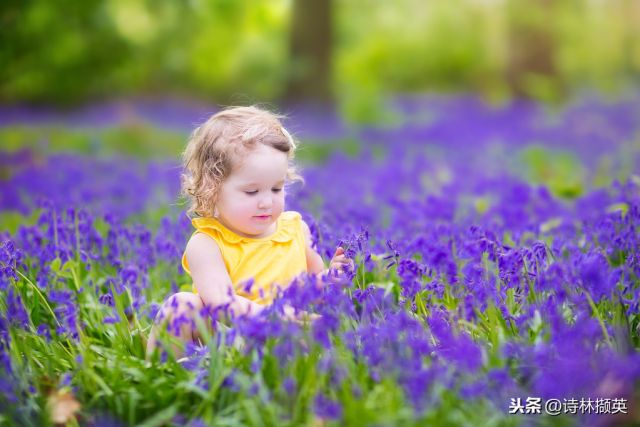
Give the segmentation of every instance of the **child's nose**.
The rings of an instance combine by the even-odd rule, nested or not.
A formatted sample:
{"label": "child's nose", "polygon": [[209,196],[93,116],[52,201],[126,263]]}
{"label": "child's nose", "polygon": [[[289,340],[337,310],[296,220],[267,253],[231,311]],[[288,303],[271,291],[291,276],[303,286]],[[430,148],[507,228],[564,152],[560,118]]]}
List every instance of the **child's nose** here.
{"label": "child's nose", "polygon": [[259,202],[258,203],[258,207],[262,209],[269,208],[271,205],[271,197],[267,197],[269,196],[260,198]]}

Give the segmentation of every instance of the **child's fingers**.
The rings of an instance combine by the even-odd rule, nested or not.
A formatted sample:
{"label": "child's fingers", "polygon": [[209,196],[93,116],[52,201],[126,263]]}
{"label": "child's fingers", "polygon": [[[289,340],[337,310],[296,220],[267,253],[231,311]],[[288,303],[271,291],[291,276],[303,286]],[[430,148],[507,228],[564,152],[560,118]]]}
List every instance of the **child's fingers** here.
{"label": "child's fingers", "polygon": [[333,264],[337,265],[354,267],[355,264],[353,260],[348,258],[343,258],[339,259],[334,259],[331,264],[333,265]]}
{"label": "child's fingers", "polygon": [[321,318],[322,316],[318,314],[314,313],[306,313],[303,319],[307,321],[315,321]]}
{"label": "child's fingers", "polygon": [[355,265],[354,261],[352,259],[341,256],[342,257],[337,257],[333,259],[330,265],[330,267],[340,271],[342,271],[346,268],[348,268],[353,269]]}
{"label": "child's fingers", "polygon": [[343,263],[335,260],[331,262],[330,267],[333,268],[339,269],[340,268],[345,264]]}
{"label": "child's fingers", "polygon": [[346,259],[338,260],[340,259],[335,259],[329,264],[332,266],[341,266],[350,265],[351,263]]}

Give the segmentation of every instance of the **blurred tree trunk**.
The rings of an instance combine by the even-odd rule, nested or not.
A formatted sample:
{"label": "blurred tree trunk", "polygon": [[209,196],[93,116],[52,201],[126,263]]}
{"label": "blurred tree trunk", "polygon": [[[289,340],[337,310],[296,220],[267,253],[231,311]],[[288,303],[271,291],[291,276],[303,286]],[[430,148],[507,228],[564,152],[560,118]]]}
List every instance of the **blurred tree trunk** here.
{"label": "blurred tree trunk", "polygon": [[523,5],[517,1],[511,2],[511,6],[508,33],[508,56],[505,77],[512,94],[518,97],[530,97],[543,94],[538,92],[560,91],[559,82],[559,77],[555,61],[554,37],[552,25],[554,19],[553,12],[553,5],[556,0],[534,0],[521,10],[516,10],[518,4]]}
{"label": "blurred tree trunk", "polygon": [[625,39],[625,48],[626,68],[625,72],[630,75],[635,77],[635,82],[640,81],[639,77],[640,67],[640,3],[636,0],[626,0],[623,4],[625,13],[627,18],[625,25],[627,35]]}
{"label": "blurred tree trunk", "polygon": [[289,45],[290,53],[288,80],[285,93],[285,98],[292,101],[309,100],[324,102],[332,100],[331,87],[332,18],[332,0],[294,0],[291,21]]}

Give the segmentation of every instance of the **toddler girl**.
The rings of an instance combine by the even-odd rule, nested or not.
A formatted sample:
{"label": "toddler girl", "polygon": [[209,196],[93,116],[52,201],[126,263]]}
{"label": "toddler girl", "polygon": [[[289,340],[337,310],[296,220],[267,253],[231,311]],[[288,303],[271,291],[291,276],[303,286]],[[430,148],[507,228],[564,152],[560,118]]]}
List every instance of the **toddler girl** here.
{"label": "toddler girl", "polygon": [[[158,313],[147,344],[147,358],[157,348],[159,327],[172,321],[179,326],[178,337],[184,343],[198,339],[194,319],[204,307],[227,306],[232,315],[255,315],[271,303],[278,287],[287,286],[293,278],[302,273],[324,274],[325,266],[321,257],[311,246],[310,230],[298,212],[284,210],[285,184],[302,179],[296,172],[293,162],[296,143],[279,121],[279,116],[255,107],[237,107],[224,110],[214,115],[192,133],[184,154],[183,192],[190,200],[189,213],[195,216],[192,221],[195,231],[188,242],[181,263],[193,280],[194,292],[178,292],[167,299]],[[330,263],[330,268],[340,270],[353,262],[344,255],[344,248],[338,247]],[[293,308],[287,307],[285,317],[290,320],[296,320]],[[182,346],[174,346],[174,357],[183,355]]]}

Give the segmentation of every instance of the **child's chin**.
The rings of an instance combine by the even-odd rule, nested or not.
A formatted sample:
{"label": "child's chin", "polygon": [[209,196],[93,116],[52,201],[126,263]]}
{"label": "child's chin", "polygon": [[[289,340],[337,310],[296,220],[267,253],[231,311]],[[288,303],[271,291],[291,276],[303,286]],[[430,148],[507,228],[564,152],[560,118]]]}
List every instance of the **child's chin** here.
{"label": "child's chin", "polygon": [[265,217],[252,217],[252,220],[254,224],[258,224],[259,226],[266,225],[270,225],[273,221],[273,216],[269,216]]}
{"label": "child's chin", "polygon": [[[269,218],[269,220],[259,221],[254,221],[252,225],[248,230],[249,234],[261,235],[271,230],[276,222],[273,218]],[[273,230],[275,231],[275,227]]]}

